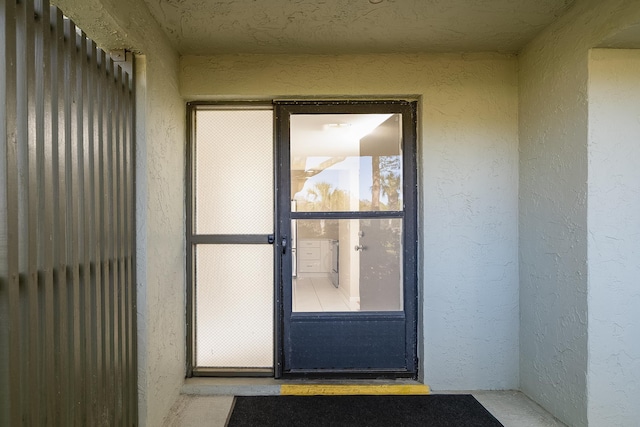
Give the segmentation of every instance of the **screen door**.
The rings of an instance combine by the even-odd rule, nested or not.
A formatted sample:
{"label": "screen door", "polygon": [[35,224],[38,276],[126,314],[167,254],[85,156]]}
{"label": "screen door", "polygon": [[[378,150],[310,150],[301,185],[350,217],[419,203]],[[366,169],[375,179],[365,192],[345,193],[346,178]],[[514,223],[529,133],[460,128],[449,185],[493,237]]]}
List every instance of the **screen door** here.
{"label": "screen door", "polygon": [[189,108],[191,131],[190,145],[188,199],[188,264],[190,268],[190,326],[192,374],[197,375],[233,372],[272,373],[274,363],[274,272],[273,231],[274,227],[273,174],[273,111],[271,107],[241,106],[225,106],[190,104]]}

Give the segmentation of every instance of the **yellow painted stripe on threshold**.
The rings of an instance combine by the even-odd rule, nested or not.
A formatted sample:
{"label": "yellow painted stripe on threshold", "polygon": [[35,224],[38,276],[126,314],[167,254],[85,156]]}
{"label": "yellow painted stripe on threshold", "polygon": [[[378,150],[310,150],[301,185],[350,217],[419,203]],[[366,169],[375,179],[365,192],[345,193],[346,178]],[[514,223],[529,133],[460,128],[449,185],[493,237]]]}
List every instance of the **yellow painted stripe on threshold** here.
{"label": "yellow painted stripe on threshold", "polygon": [[309,384],[282,384],[280,391],[280,395],[420,395],[429,394],[430,390],[427,385],[419,384],[385,385],[370,385],[366,384],[358,385],[357,384],[345,385]]}

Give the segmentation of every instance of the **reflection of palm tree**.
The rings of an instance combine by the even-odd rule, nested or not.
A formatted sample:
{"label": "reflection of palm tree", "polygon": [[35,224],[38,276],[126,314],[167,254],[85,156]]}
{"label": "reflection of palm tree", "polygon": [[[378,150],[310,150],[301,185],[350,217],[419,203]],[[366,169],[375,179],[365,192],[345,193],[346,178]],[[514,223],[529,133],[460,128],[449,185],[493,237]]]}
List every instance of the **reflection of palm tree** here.
{"label": "reflection of palm tree", "polygon": [[331,196],[334,190],[330,183],[324,182],[318,182],[313,187],[308,189],[307,192],[314,200],[314,202],[318,203],[318,208],[313,210],[326,211],[330,208]]}
{"label": "reflection of palm tree", "polygon": [[[344,191],[339,189],[334,189],[330,183],[324,182],[319,182],[307,190],[307,194],[312,204],[310,207],[312,211],[319,211],[323,212],[344,210],[346,206],[346,195]],[[326,221],[323,219],[319,220],[320,226],[320,235],[324,235],[326,232]]]}
{"label": "reflection of palm tree", "polygon": [[380,196],[383,195],[387,196],[387,206],[382,205],[384,210],[399,210],[399,201],[401,181],[401,167],[400,163],[401,157],[397,156],[372,156],[372,174],[371,201],[368,207],[366,201],[361,201],[361,208],[366,207],[367,210],[381,210]]}
{"label": "reflection of palm tree", "polygon": [[344,191],[339,189],[334,189],[330,183],[326,182],[319,182],[307,190],[307,194],[312,198],[312,203],[314,204],[313,211],[335,211],[344,210],[345,208],[346,195]]}
{"label": "reflection of palm tree", "polygon": [[389,172],[381,177],[380,187],[382,194],[388,198],[388,208],[391,210],[400,210],[399,201],[399,197],[401,181],[400,175],[397,175],[391,172]]}

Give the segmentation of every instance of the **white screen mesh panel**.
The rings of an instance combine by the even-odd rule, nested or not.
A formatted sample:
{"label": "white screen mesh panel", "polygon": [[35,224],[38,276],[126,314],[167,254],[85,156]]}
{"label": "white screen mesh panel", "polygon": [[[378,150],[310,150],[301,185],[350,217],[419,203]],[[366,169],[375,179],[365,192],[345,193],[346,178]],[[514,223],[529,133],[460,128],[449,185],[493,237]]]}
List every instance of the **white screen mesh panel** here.
{"label": "white screen mesh panel", "polygon": [[247,367],[260,368],[271,368],[273,364],[273,247],[269,245],[198,245],[195,254],[196,264],[196,365],[200,367],[214,367],[237,368]]}
{"label": "white screen mesh panel", "polygon": [[271,234],[273,229],[273,110],[201,110],[196,112],[196,124],[194,158],[195,234]]}

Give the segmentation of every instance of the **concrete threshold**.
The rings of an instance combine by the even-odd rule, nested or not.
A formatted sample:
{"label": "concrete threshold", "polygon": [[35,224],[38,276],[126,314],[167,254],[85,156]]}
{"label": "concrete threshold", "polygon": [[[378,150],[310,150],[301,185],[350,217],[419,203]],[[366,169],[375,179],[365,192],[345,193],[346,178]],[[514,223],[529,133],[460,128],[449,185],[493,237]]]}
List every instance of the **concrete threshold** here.
{"label": "concrete threshold", "polygon": [[428,386],[417,381],[408,379],[384,380],[307,380],[303,379],[289,380],[277,380],[272,378],[222,377],[201,377],[186,379],[181,391],[182,394],[189,395],[213,396],[218,395],[254,396],[269,395],[348,395],[363,394],[367,395],[378,394],[429,394],[430,390]]}

